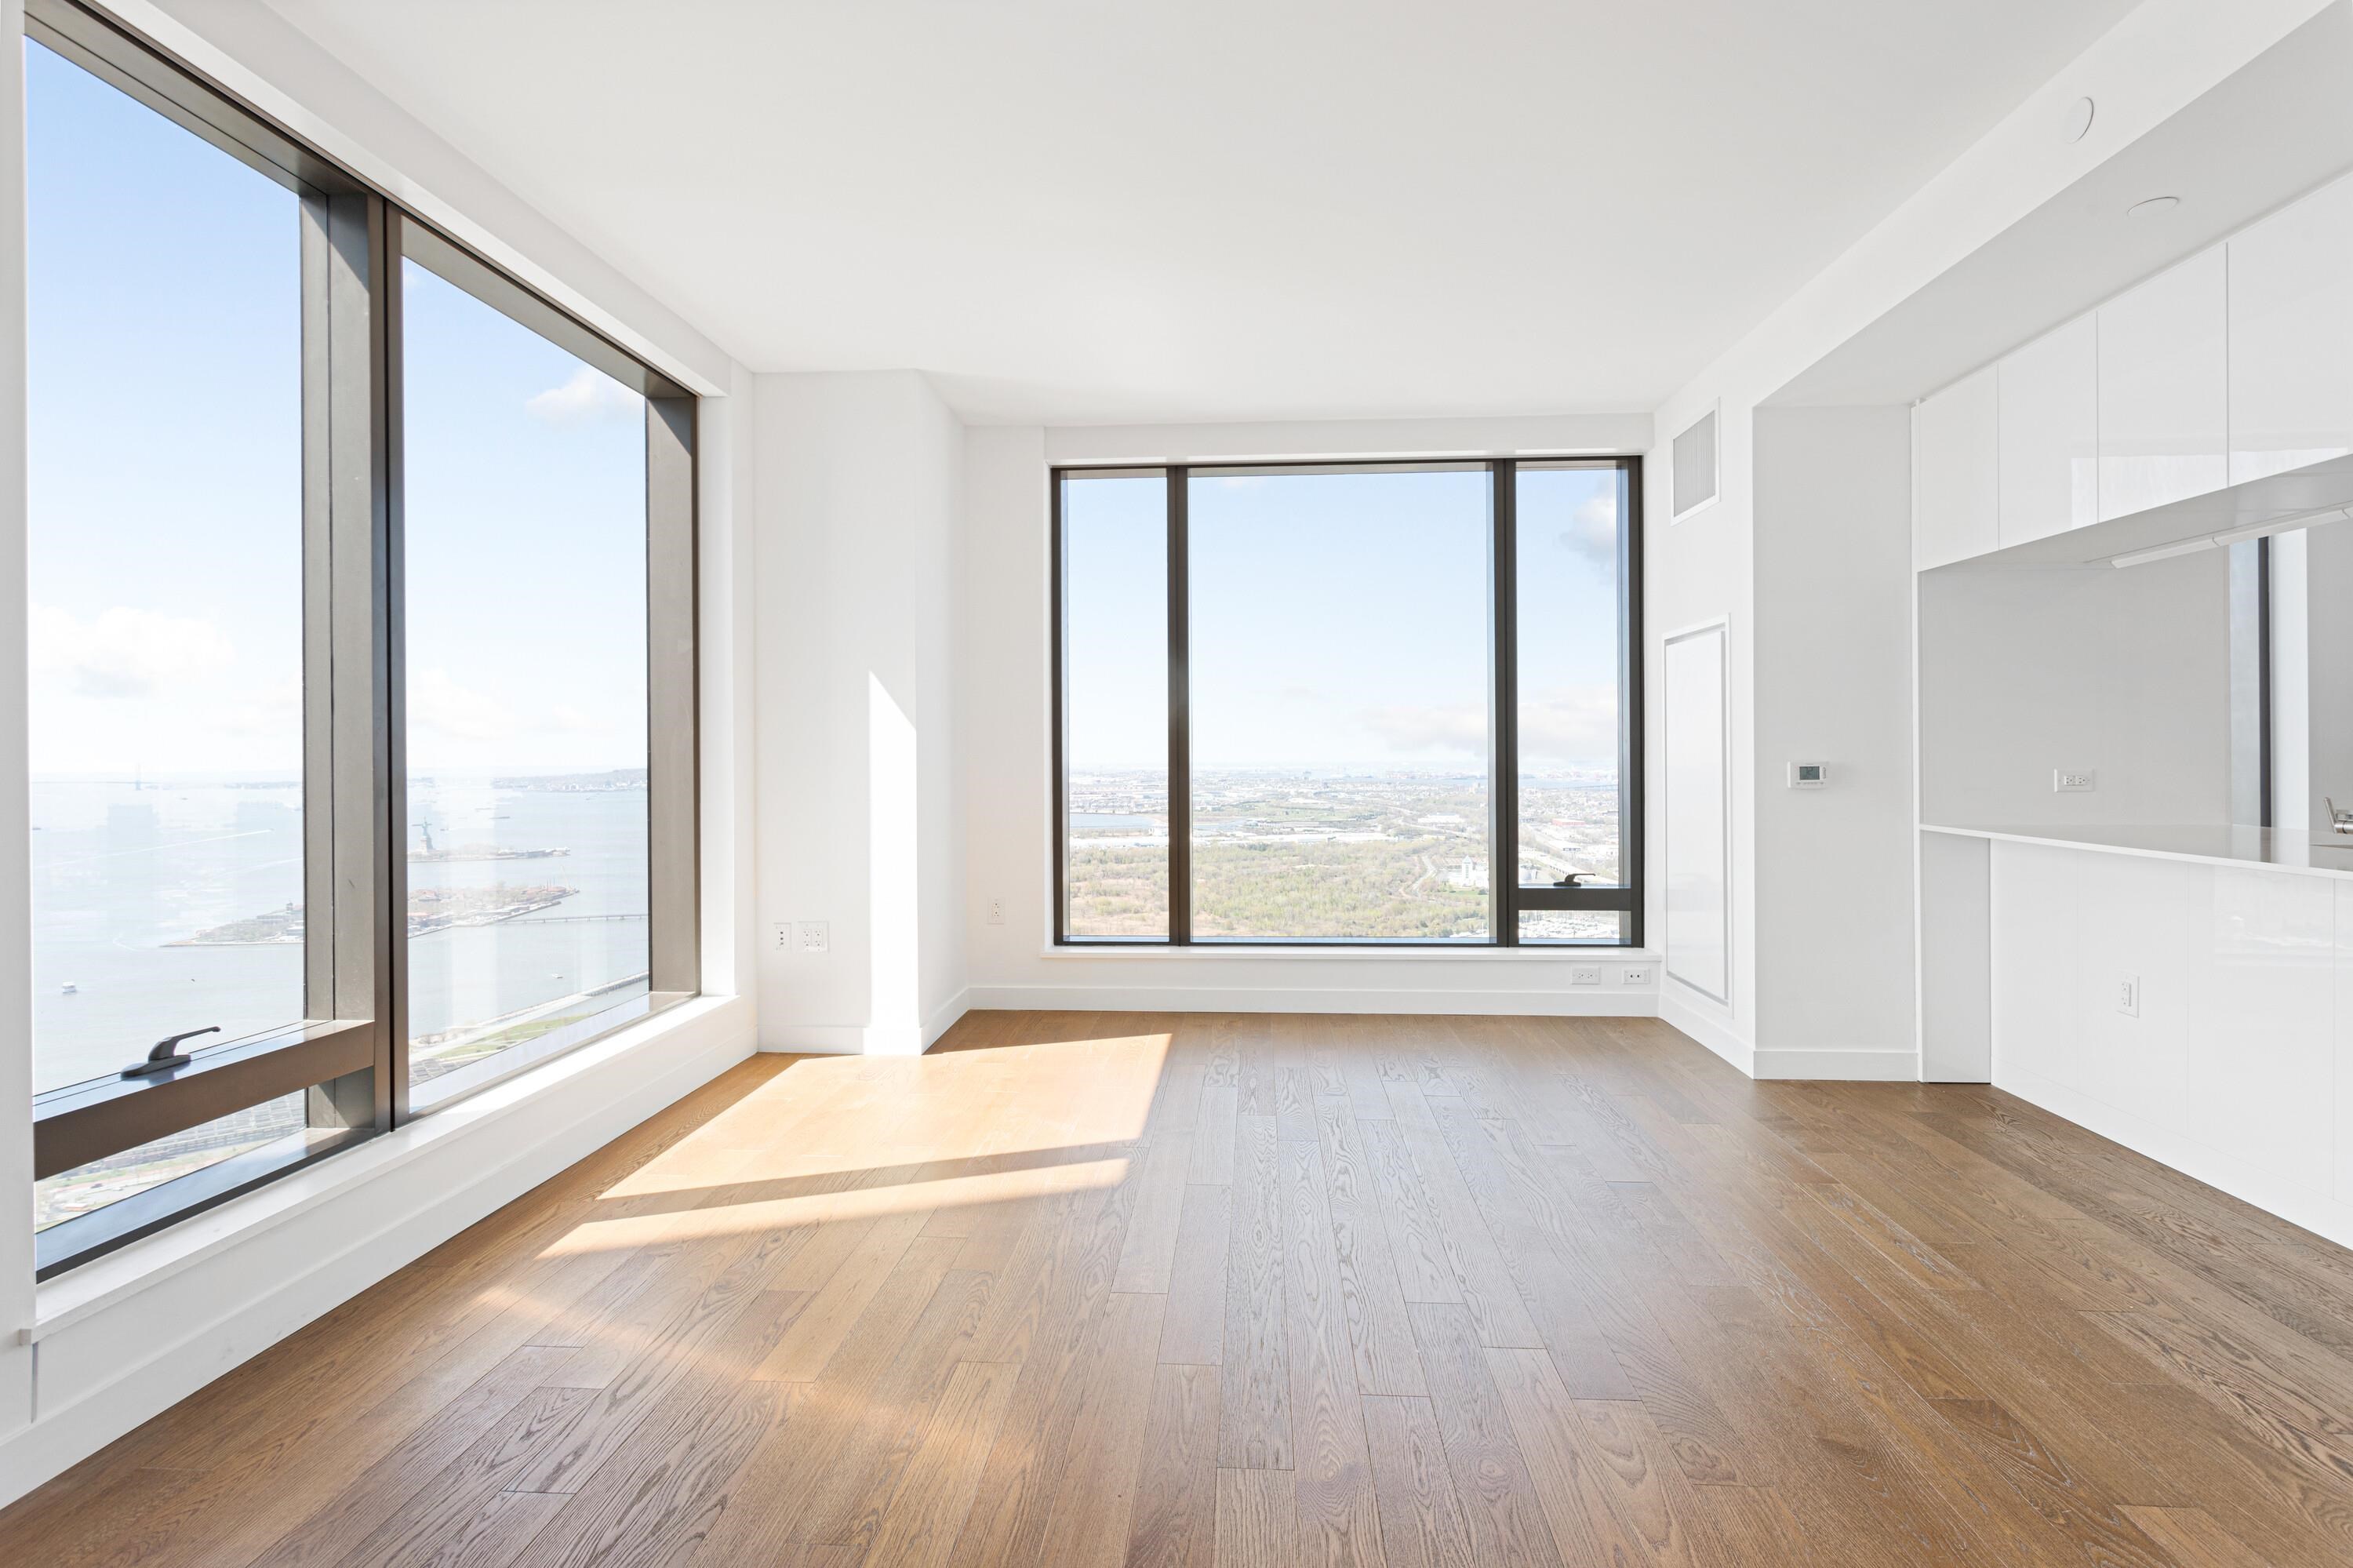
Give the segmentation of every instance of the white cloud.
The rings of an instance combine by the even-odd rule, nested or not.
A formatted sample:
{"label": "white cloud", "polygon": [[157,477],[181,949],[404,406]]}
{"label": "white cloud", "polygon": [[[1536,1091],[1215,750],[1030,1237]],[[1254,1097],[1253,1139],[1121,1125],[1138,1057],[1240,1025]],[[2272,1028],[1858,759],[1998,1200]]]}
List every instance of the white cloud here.
{"label": "white cloud", "polygon": [[1488,715],[1483,704],[1458,705],[1394,705],[1364,711],[1361,716],[1366,727],[1394,751],[1411,754],[1441,753],[1480,755],[1487,748]]}
{"label": "white cloud", "polygon": [[535,418],[551,424],[581,424],[642,411],[643,399],[610,377],[584,364],[563,385],[538,393],[527,399],[527,410]]}
{"label": "white cloud", "polygon": [[[1520,718],[1520,747],[1525,767],[1595,764],[1615,760],[1618,747],[1617,692],[1613,685],[1591,685],[1552,689],[1523,696]],[[1396,753],[1483,756],[1488,743],[1488,713],[1483,704],[1401,705],[1366,710],[1360,715],[1366,728]]]}
{"label": "white cloud", "polygon": [[210,620],[175,616],[124,606],[111,607],[87,621],[61,607],[30,605],[29,653],[33,673],[54,679],[79,696],[104,698],[146,698],[200,683],[224,671],[234,662],[235,651],[227,636]]}
{"label": "white cloud", "polygon": [[1618,538],[1618,508],[1614,495],[1598,493],[1579,504],[1567,529],[1556,535],[1556,544],[1602,569],[1615,573]]}
{"label": "white cloud", "polygon": [[1555,688],[1522,696],[1519,743],[1523,766],[1615,762],[1619,753],[1618,690],[1613,684],[1593,684]]}
{"label": "white cloud", "polygon": [[468,741],[488,741],[512,736],[517,726],[505,705],[496,697],[459,683],[441,668],[429,668],[416,672],[409,679],[406,694],[409,725],[450,738]]}
{"label": "white cloud", "polygon": [[228,708],[217,722],[224,732],[240,736],[279,738],[291,735],[299,741],[301,722],[302,682],[298,673],[263,688]]}

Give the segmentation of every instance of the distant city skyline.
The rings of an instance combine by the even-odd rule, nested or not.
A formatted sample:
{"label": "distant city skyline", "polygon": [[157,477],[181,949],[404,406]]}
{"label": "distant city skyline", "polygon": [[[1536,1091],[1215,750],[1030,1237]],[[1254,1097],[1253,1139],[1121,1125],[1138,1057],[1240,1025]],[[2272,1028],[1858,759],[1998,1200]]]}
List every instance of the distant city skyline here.
{"label": "distant city skyline", "polygon": [[[1227,936],[1484,940],[1491,914],[1487,780],[1482,774],[1397,771],[1336,776],[1288,768],[1197,770],[1192,787],[1190,904],[1196,938]],[[1165,937],[1170,899],[1170,830],[1163,776],[1148,770],[1077,770],[1070,779],[1064,865],[1064,930],[1076,937]],[[1552,882],[1571,871],[1613,884],[1620,874],[1620,794],[1614,779],[1593,778],[1522,794],[1517,874],[1521,882]],[[1523,919],[1526,939],[1612,940],[1623,932],[1616,914],[1534,912]]]}

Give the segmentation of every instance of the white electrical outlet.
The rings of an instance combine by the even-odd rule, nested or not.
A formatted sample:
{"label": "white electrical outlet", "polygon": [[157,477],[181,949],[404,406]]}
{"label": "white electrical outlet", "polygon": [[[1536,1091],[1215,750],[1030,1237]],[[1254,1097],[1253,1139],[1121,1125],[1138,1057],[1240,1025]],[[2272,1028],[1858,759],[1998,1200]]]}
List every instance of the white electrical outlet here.
{"label": "white electrical outlet", "polygon": [[990,899],[987,909],[987,923],[993,926],[1003,926],[1004,918],[1002,901],[998,899]]}
{"label": "white electrical outlet", "polygon": [[1645,966],[1628,966],[1622,969],[1620,984],[1630,987],[1649,987],[1651,983],[1651,969]]}
{"label": "white electrical outlet", "polygon": [[1601,973],[1599,965],[1575,965],[1571,970],[1570,979],[1573,986],[1599,986],[1601,982]]}
{"label": "white electrical outlet", "polygon": [[798,947],[803,953],[824,953],[829,950],[829,938],[828,923],[823,921],[804,921],[797,923]]}
{"label": "white electrical outlet", "polygon": [[2052,787],[2054,792],[2090,792],[2096,789],[2096,770],[2054,769]]}
{"label": "white electrical outlet", "polygon": [[2142,981],[2138,975],[2127,972],[2118,974],[2116,993],[2117,1012],[2137,1019],[2140,1014]]}
{"label": "white electrical outlet", "polygon": [[788,923],[776,923],[775,927],[775,946],[780,949],[788,948],[791,945],[792,926]]}

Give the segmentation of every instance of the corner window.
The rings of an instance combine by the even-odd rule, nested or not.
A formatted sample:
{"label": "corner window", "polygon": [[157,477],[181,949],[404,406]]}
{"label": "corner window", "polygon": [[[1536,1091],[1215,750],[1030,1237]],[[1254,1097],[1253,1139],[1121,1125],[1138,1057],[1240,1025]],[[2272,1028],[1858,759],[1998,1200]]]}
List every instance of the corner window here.
{"label": "corner window", "polygon": [[1638,458],[1060,470],[1054,476],[1057,941],[1071,944],[1639,945],[1641,934]]}
{"label": "corner window", "polygon": [[110,23],[63,0],[27,0],[28,540],[37,1258],[45,1277],[292,1171],[695,991],[693,397]]}

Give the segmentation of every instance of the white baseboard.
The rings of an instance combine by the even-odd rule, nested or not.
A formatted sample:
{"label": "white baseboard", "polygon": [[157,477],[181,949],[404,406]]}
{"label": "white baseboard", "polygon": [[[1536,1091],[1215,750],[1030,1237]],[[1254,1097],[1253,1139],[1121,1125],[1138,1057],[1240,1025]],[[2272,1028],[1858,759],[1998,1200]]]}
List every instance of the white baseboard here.
{"label": "white baseboard", "polygon": [[1657,1015],[1745,1074],[1756,1077],[1755,1049],[1712,1010],[1704,1009],[1675,985],[1668,985],[1660,993]]}
{"label": "white baseboard", "polygon": [[1918,1081],[1920,1057],[1915,1050],[1889,1048],[1856,1048],[1781,1049],[1765,1048],[1752,1053],[1751,1076],[1760,1079],[1793,1079],[1867,1081]]}
{"label": "white baseboard", "polygon": [[1560,990],[1482,990],[1436,988],[1351,988],[1072,985],[974,985],[965,993],[970,1008],[981,1010],[1122,1012],[1303,1012],[1360,1014],[1657,1017],[1656,992],[1599,988],[1573,992]]}
{"label": "white baseboard", "polygon": [[1714,1003],[1703,1003],[1683,989],[1669,984],[1662,992],[1657,1015],[1754,1079],[1787,1080],[1917,1081],[1920,1059],[1915,1050],[1886,1048],[1757,1048],[1737,1035]]}
{"label": "white baseboard", "polygon": [[2168,1130],[2094,1097],[2040,1075],[1996,1065],[1994,1086],[2108,1139],[2343,1246],[2353,1247],[2353,1206],[2327,1192],[2302,1186],[2199,1141]]}
{"label": "white baseboard", "polygon": [[757,1049],[772,1054],[828,1054],[914,1055],[928,1050],[968,1010],[968,990],[959,990],[949,1000],[932,1010],[920,1026],[863,1025],[784,1025],[765,1031]]}
{"label": "white baseboard", "polygon": [[789,1025],[762,1029],[758,1048],[761,1052],[798,1054],[858,1054],[866,1052],[869,1031],[864,1025]]}
{"label": "white baseboard", "polygon": [[919,1050],[927,1050],[942,1037],[970,1008],[970,987],[960,989],[945,1001],[933,1010],[926,1019]]}
{"label": "white baseboard", "polygon": [[0,1504],[22,1495],[569,1166],[752,1054],[751,1006],[741,999],[704,999],[596,1044],[40,1286],[31,1330],[37,1394],[32,1424],[0,1441]]}

